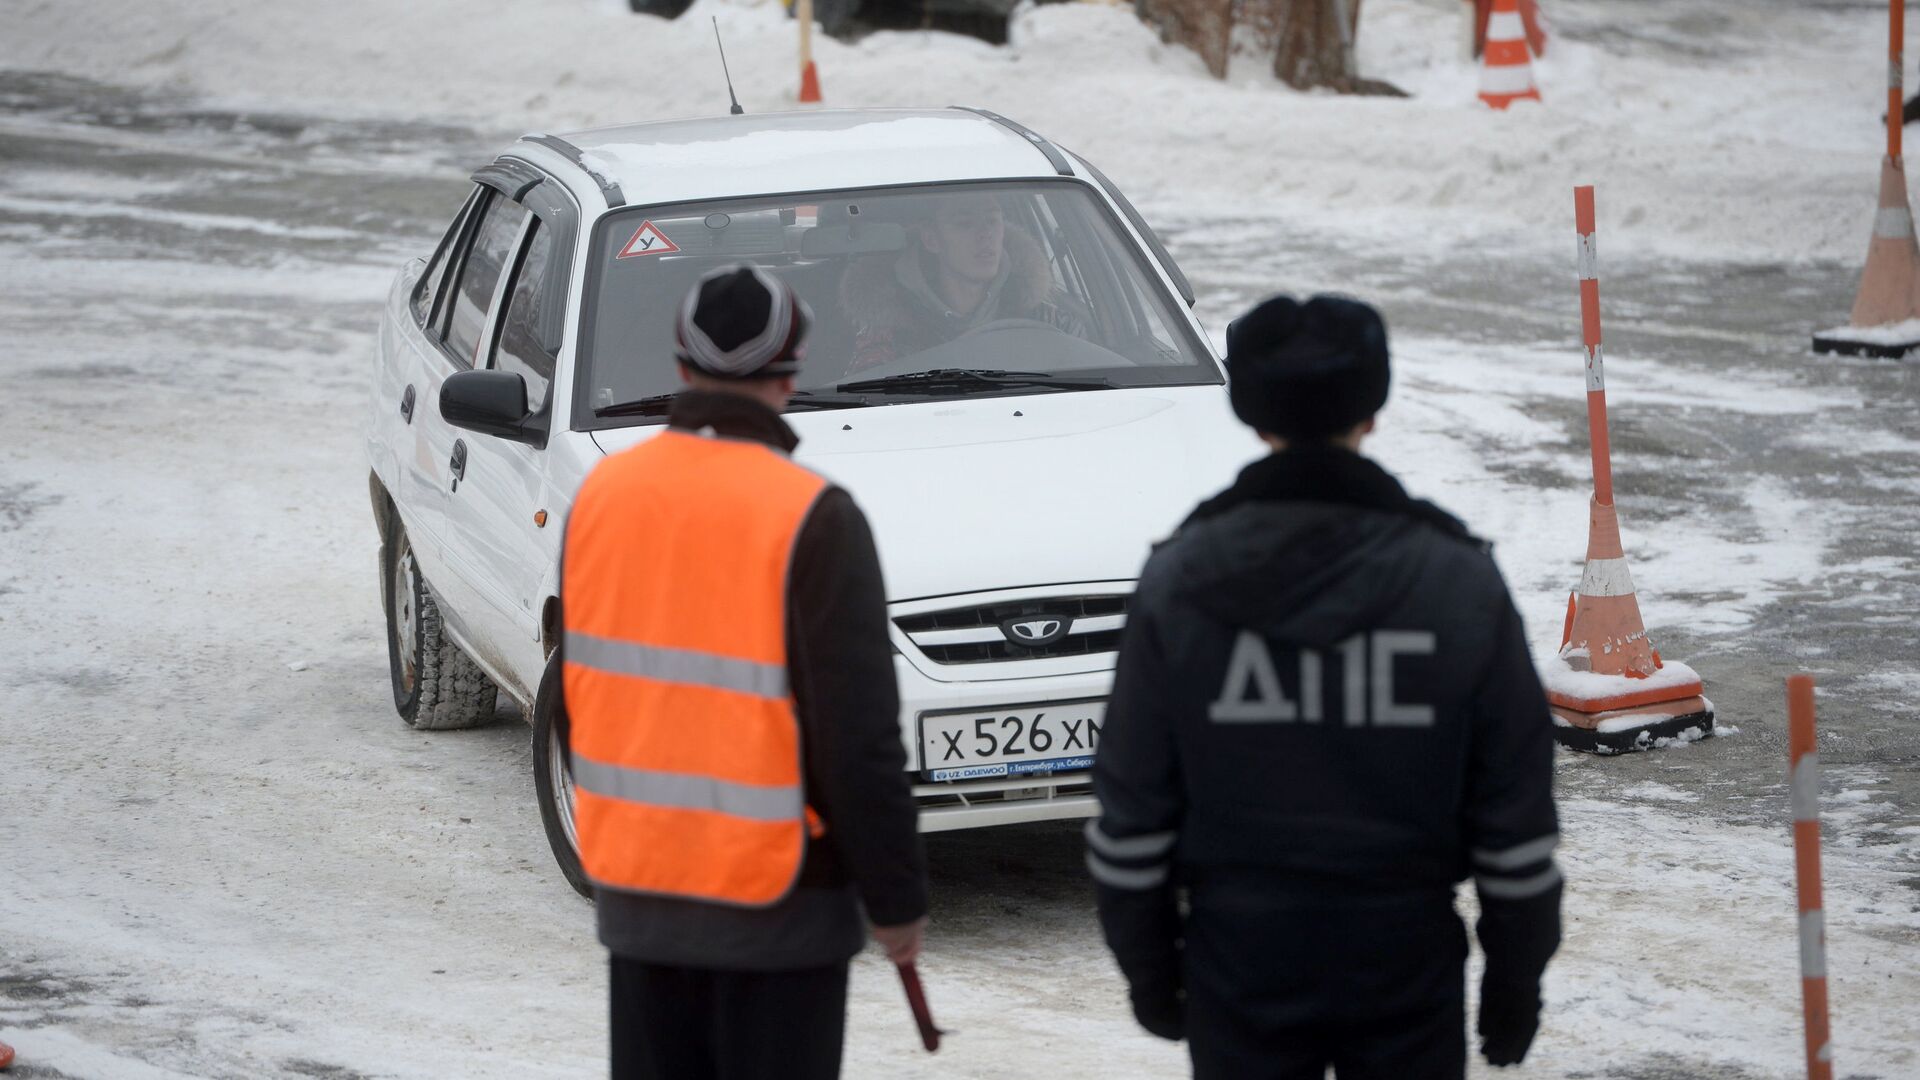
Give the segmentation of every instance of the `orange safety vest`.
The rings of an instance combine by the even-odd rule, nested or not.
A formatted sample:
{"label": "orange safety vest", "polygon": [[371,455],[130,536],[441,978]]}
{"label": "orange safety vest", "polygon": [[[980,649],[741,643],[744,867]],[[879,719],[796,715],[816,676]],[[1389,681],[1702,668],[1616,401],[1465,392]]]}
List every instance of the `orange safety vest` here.
{"label": "orange safety vest", "polygon": [[606,888],[753,908],[775,904],[788,893],[800,871],[811,812],[805,805],[800,730],[788,678],[786,590],[789,565],[799,530],[827,482],[765,444],[670,430],[601,462],[584,483],[569,517],[563,565],[564,691],[569,716],[576,827],[584,871]]}

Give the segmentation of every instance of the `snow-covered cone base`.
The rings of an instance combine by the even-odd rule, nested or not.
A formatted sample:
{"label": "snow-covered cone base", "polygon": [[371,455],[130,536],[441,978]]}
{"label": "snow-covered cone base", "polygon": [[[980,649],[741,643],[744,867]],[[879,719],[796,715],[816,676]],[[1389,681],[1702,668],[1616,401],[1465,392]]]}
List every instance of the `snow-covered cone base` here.
{"label": "snow-covered cone base", "polygon": [[1817,332],[1813,337],[1814,352],[1893,359],[1904,358],[1920,347],[1920,317],[1880,326],[1843,326]]}
{"label": "snow-covered cone base", "polygon": [[[1564,656],[1554,656],[1539,667],[1543,683],[1554,701],[1550,704],[1556,741],[1573,749],[1608,754],[1642,750],[1701,739],[1713,734],[1715,713],[1711,701],[1698,693],[1701,685],[1698,675],[1686,664],[1670,661],[1651,677],[1640,679],[1575,670]],[[1614,709],[1589,712],[1559,704],[1561,700],[1604,700],[1657,692],[1672,694],[1672,699]]]}

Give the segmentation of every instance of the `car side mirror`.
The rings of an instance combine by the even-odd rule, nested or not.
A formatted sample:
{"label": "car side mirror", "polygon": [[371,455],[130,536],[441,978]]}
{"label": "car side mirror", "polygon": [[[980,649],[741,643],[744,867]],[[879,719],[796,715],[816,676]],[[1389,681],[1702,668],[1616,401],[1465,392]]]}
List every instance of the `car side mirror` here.
{"label": "car side mirror", "polygon": [[519,373],[492,370],[470,370],[455,373],[443,381],[440,392],[440,411],[445,420],[454,427],[543,447],[547,439],[546,416],[529,414],[525,381]]}

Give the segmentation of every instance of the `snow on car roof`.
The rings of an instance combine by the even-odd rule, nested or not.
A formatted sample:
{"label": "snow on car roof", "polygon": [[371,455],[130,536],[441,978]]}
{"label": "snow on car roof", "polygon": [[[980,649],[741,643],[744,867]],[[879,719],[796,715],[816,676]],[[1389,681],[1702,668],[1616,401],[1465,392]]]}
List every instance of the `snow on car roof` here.
{"label": "snow on car roof", "polygon": [[748,195],[959,180],[1057,176],[1047,155],[1010,126],[962,108],[949,109],[825,110],[736,115],[640,123],[566,133],[559,137],[581,150],[581,164],[593,174],[617,185],[629,205]]}

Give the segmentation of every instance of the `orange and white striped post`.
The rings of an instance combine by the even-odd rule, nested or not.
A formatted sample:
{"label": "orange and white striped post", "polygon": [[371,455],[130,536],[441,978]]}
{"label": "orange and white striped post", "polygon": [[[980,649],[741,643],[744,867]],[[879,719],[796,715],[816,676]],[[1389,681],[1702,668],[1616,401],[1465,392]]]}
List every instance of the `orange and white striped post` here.
{"label": "orange and white striped post", "polygon": [[1575,596],[1571,599],[1560,653],[1552,669],[1624,678],[1625,682],[1547,679],[1547,696],[1555,718],[1554,737],[1569,747],[1609,753],[1652,746],[1661,738],[1705,736],[1713,731],[1714,712],[1700,679],[1685,663],[1664,664],[1647,633],[1623,546],[1613,491],[1600,319],[1594,187],[1575,188],[1578,274],[1593,479],[1585,568]]}
{"label": "orange and white striped post", "polygon": [[1867,266],[1849,319],[1852,327],[1880,326],[1920,317],[1920,246],[1916,246],[1915,230],[1907,190],[1903,157],[1903,84],[1904,0],[1890,0],[1886,138],[1879,197]]}
{"label": "orange and white striped post", "polygon": [[1611,508],[1613,499],[1604,379],[1597,265],[1595,190],[1592,185],[1575,187],[1576,227],[1578,242],[1577,265],[1585,358],[1587,400],[1594,482],[1594,501]]}
{"label": "orange and white striped post", "polygon": [[1898,165],[1902,157],[1903,116],[1904,16],[1905,0],[1890,0],[1889,68],[1886,157]]}
{"label": "orange and white striped post", "polygon": [[[1814,352],[1900,358],[1920,347],[1920,329],[1913,324],[1920,319],[1920,242],[1916,242],[1915,227],[1902,159],[1904,0],[1890,0],[1886,136],[1877,201],[1867,258],[1847,325],[1813,334]],[[1860,333],[1881,327],[1878,333]]]}
{"label": "orange and white striped post", "polygon": [[813,21],[813,0],[797,0],[796,15],[799,24],[800,84],[798,99],[800,103],[819,103],[823,101],[816,67],[812,54],[811,41]]}
{"label": "orange and white striped post", "polygon": [[1824,920],[1821,888],[1818,755],[1816,750],[1814,679],[1802,673],[1787,679],[1789,723],[1789,784],[1795,849],[1799,947],[1801,967],[1807,1072],[1809,1080],[1832,1080],[1833,1072],[1829,1025]]}
{"label": "orange and white striped post", "polygon": [[[1661,668],[1646,632],[1624,552],[1614,498],[1601,332],[1594,187],[1588,185],[1575,188],[1578,271],[1593,482],[1586,567],[1566,636],[1569,642],[1589,649],[1589,671],[1645,679]],[[1699,685],[1670,697],[1678,699],[1700,693]],[[1615,709],[1644,702],[1608,702]]]}

